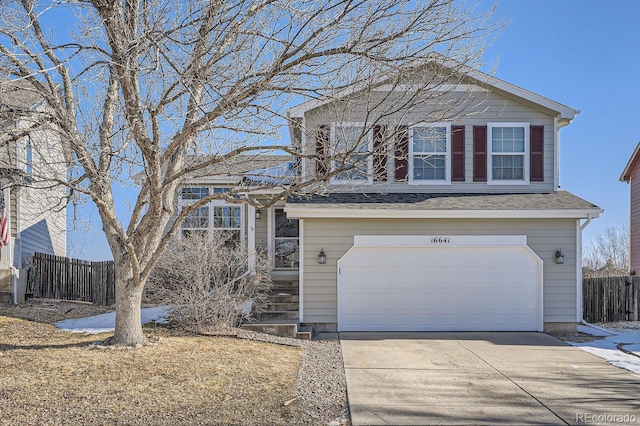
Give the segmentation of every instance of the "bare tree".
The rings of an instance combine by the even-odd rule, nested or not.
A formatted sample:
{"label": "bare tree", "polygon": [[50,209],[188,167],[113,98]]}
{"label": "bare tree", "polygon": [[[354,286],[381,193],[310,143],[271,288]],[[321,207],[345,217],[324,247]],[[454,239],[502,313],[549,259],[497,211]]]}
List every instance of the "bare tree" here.
{"label": "bare tree", "polygon": [[583,261],[584,277],[590,277],[628,274],[630,270],[630,236],[627,224],[622,225],[609,227],[594,237],[585,247],[583,253]]}
{"label": "bare tree", "polygon": [[[479,67],[486,40],[496,28],[487,22],[493,10],[481,13],[454,0],[374,1],[329,0],[300,2],[285,0],[185,0],[178,2],[151,0],[7,0],[0,3],[0,75],[27,82],[48,107],[30,113],[29,124],[20,133],[0,136],[6,140],[22,137],[45,127],[54,130],[71,165],[67,174],[42,173],[34,179],[68,187],[67,200],[84,195],[96,204],[116,266],[116,326],[112,344],[133,345],[146,342],[140,323],[140,299],[149,274],[188,213],[215,198],[227,197],[229,201],[259,203],[249,197],[239,201],[235,194],[270,188],[276,193],[259,207],[296,192],[323,190],[322,182],[353,167],[354,152],[360,152],[362,138],[322,153],[330,165],[320,175],[299,173],[284,188],[279,181],[266,179],[259,184],[225,194],[211,194],[176,213],[175,192],[186,177],[211,173],[212,166],[221,172],[253,156],[278,151],[312,161],[317,154],[295,144],[279,143],[281,128],[298,123],[287,118],[285,108],[296,101],[344,99],[346,92],[360,94],[364,133],[380,120],[425,104],[433,111],[424,120],[441,121],[451,119],[468,105],[473,96],[460,99],[445,96],[469,68]],[[127,221],[118,216],[114,203],[114,187],[130,184],[135,174],[142,182]],[[340,118],[351,108],[341,103]],[[54,23],[62,15],[67,21]]]}

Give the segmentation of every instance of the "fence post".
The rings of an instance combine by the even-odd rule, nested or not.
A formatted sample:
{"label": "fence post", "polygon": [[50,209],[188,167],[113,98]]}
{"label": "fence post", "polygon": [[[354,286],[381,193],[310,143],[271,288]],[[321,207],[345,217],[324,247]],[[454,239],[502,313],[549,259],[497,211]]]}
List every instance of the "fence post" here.
{"label": "fence post", "polygon": [[639,321],[639,314],[638,310],[639,306],[638,296],[639,291],[640,277],[631,276],[630,278],[632,286],[632,300],[633,308],[632,321]]}

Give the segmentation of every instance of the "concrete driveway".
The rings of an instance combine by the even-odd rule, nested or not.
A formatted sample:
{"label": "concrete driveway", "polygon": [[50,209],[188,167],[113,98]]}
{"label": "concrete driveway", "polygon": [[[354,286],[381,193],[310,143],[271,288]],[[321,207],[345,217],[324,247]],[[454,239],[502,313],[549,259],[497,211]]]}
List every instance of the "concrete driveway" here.
{"label": "concrete driveway", "polygon": [[356,333],[340,333],[351,416],[354,425],[423,424],[640,424],[640,376],[612,366],[599,358],[543,333],[504,332],[498,333],[473,332],[463,333]]}

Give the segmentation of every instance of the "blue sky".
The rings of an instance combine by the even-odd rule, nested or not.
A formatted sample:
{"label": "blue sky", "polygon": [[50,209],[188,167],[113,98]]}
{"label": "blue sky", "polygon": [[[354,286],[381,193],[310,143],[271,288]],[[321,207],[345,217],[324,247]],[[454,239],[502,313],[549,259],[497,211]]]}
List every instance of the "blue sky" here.
{"label": "blue sky", "polygon": [[502,0],[494,16],[506,19],[509,23],[485,54],[487,61],[499,62],[494,76],[582,111],[571,124],[561,130],[561,187],[603,208],[606,212],[584,229],[584,242],[588,241],[607,227],[629,223],[629,186],[618,180],[640,137],[636,124],[640,119],[640,28],[637,23],[640,12],[640,2],[632,0],[620,1],[568,0],[549,1],[537,0]]}
{"label": "blue sky", "polygon": [[[632,0],[600,1],[592,0],[501,0],[493,17],[509,23],[487,50],[484,60],[497,65],[494,76],[582,111],[571,125],[561,130],[561,187],[605,209],[605,213],[591,223],[584,232],[585,243],[607,227],[628,223],[629,211],[629,186],[618,180],[640,137],[636,124],[640,119],[640,29],[637,24],[640,13],[640,1]],[[68,239],[69,255],[92,260],[103,260],[111,258],[95,208],[84,208],[80,213],[86,217],[93,217],[93,227],[88,231],[70,231]],[[480,7],[488,7],[492,1],[480,0]]]}

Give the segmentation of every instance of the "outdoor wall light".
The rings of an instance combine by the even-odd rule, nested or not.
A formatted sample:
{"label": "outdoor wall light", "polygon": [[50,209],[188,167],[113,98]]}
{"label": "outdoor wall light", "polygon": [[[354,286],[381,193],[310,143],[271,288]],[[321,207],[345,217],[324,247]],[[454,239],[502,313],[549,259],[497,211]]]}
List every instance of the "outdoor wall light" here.
{"label": "outdoor wall light", "polygon": [[262,213],[260,209],[257,209],[255,213],[255,218],[257,219],[261,219],[262,215]]}
{"label": "outdoor wall light", "polygon": [[318,256],[318,263],[321,264],[326,264],[327,257],[326,254],[322,248]]}
{"label": "outdoor wall light", "polygon": [[562,250],[557,250],[555,254],[556,259],[556,263],[559,264],[564,264],[564,256],[561,251]]}

